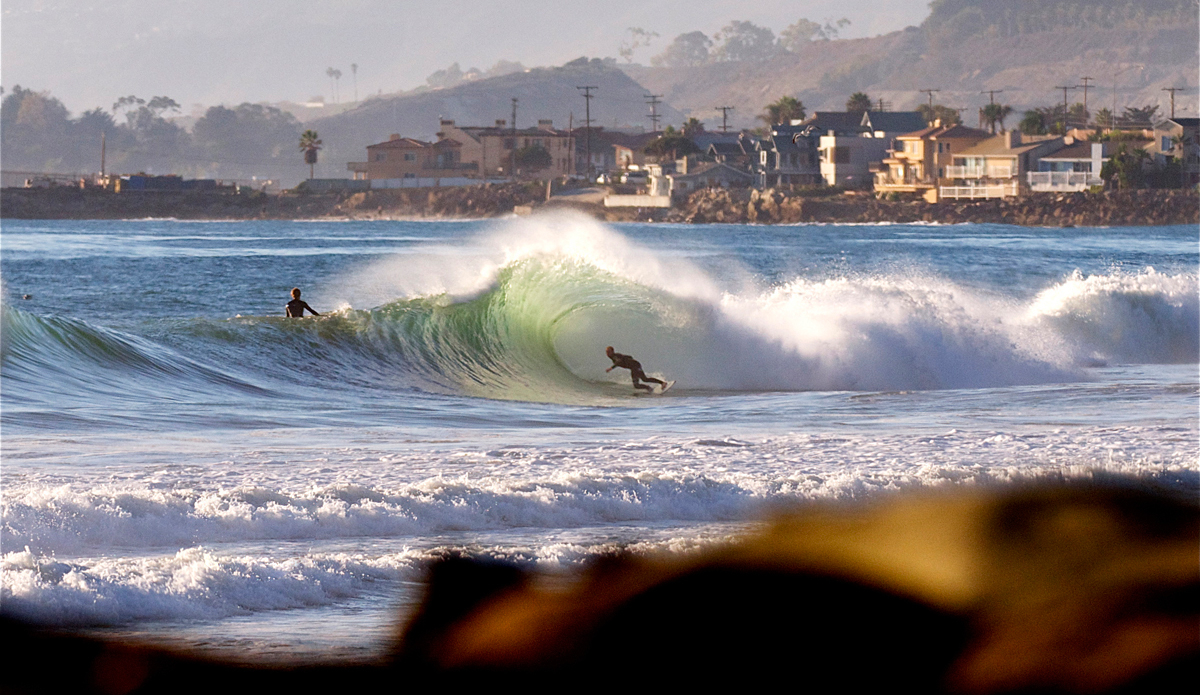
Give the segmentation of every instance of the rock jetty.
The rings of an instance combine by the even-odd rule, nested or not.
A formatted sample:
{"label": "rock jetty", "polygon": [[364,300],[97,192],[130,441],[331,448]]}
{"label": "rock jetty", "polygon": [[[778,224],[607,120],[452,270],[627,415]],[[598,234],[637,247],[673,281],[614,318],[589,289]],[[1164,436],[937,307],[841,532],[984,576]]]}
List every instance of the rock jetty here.
{"label": "rock jetty", "polygon": [[846,193],[822,189],[793,191],[782,190],[712,189],[696,191],[669,210],[607,208],[596,202],[565,204],[556,196],[547,207],[545,183],[536,182],[445,188],[399,189],[331,193],[226,195],[194,192],[152,192],[116,193],[68,187],[37,189],[4,189],[0,194],[0,217],[32,219],[126,219],[149,218],[203,219],[352,219],[489,218],[564,206],[609,221],[645,220],[690,223],[756,223],[760,224],[921,222],[938,223],[993,223],[1048,227],[1200,224],[1200,197],[1195,190],[1137,190],[1090,193],[1037,193],[1003,199],[930,203],[920,200],[883,200],[867,193]]}

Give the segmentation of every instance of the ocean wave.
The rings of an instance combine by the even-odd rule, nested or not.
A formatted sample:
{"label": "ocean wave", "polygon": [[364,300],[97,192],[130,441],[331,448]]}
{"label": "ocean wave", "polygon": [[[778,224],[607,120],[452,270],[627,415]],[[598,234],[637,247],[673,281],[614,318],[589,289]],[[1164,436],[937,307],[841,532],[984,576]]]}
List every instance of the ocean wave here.
{"label": "ocean wave", "polygon": [[1113,363],[1188,363],[1200,361],[1200,295],[1196,274],[1122,273],[1068,276],[1028,302],[919,272],[812,279],[799,277],[765,288],[748,281],[738,290],[721,289],[716,280],[685,260],[660,258],[597,222],[553,221],[527,222],[484,238],[475,254],[431,251],[377,263],[345,281],[348,299],[338,312],[304,322],[264,316],[169,321],[156,342],[71,319],[35,316],[4,307],[4,378],[24,382],[33,393],[53,381],[58,395],[138,392],[141,397],[162,397],[161,388],[204,393],[216,386],[262,395],[295,387],[295,370],[331,394],[349,388],[377,391],[414,389],[498,399],[603,405],[632,395],[625,372],[606,373],[605,346],[637,356],[650,375],[677,380],[676,397],[695,392],[898,390],[978,388],[1085,380],[1087,367]]}

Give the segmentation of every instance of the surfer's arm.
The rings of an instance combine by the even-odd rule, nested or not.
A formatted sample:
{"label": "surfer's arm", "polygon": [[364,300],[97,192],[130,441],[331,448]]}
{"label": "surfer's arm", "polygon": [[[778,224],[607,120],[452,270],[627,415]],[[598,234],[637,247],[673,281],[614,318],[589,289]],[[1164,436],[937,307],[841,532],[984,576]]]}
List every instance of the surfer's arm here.
{"label": "surfer's arm", "polygon": [[305,303],[304,306],[312,315],[316,316],[320,316],[319,312],[316,311],[310,306]]}
{"label": "surfer's arm", "polygon": [[605,371],[607,372],[611,372],[612,369],[616,367],[616,365],[614,364],[606,369]]}

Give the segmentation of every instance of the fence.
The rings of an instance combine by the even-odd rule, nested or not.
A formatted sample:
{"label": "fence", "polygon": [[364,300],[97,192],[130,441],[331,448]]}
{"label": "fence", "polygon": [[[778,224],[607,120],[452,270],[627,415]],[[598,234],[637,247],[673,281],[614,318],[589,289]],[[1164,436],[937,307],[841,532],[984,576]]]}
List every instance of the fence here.
{"label": "fence", "polygon": [[986,199],[1016,196],[1018,192],[1018,188],[1016,182],[1005,184],[970,186],[944,186],[939,189],[940,199]]}
{"label": "fence", "polygon": [[1103,185],[1103,180],[1088,172],[1027,172],[1027,180],[1031,189],[1041,191],[1075,191],[1084,190],[1093,185]]}
{"label": "fence", "polygon": [[944,175],[948,178],[959,178],[963,179],[974,178],[1010,178],[1012,175],[1012,166],[991,165],[986,167],[968,166],[946,166]]}

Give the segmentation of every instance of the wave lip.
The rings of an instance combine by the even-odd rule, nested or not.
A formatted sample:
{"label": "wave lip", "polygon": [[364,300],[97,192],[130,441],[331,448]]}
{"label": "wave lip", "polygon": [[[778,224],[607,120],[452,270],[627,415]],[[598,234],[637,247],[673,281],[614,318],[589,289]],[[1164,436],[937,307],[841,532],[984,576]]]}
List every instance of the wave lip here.
{"label": "wave lip", "polygon": [[1117,272],[1111,274],[1085,276],[1077,270],[1065,281],[1040,293],[1029,307],[1029,322],[1055,334],[1065,341],[1079,362],[1090,364],[1126,363],[1135,364],[1184,364],[1200,362],[1200,291],[1195,274],[1164,275],[1150,268],[1136,274]]}

